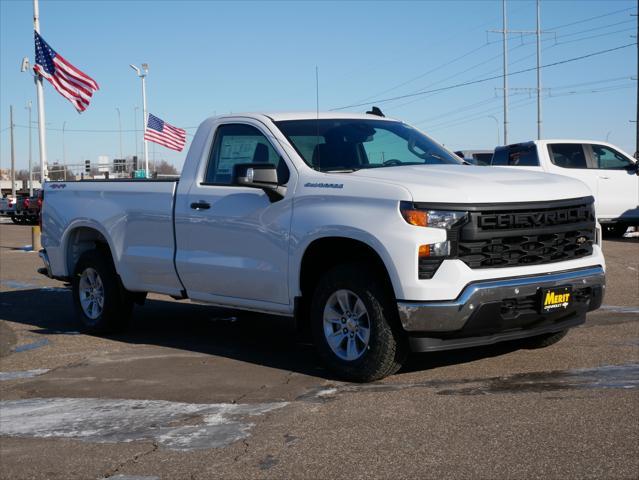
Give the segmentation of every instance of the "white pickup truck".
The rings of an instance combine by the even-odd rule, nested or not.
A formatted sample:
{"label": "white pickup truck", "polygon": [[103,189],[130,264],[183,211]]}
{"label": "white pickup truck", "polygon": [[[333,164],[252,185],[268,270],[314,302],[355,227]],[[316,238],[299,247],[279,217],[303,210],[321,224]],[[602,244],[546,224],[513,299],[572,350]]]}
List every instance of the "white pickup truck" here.
{"label": "white pickup truck", "polygon": [[537,140],[528,142],[509,145],[496,148],[490,163],[492,166],[511,167],[558,174],[572,177],[580,180],[587,184],[595,198],[595,206],[598,220],[604,229],[604,234],[620,237],[624,234],[629,226],[639,226],[639,163],[628,154],[610,143],[578,140]]}
{"label": "white pickup truck", "polygon": [[587,311],[600,307],[605,287],[604,264],[591,193],[583,182],[556,175],[468,165],[424,134],[402,122],[374,115],[297,113],[293,114],[240,114],[207,119],[198,127],[178,182],[153,180],[50,182],[45,185],[42,224],[42,273],[71,283],[77,315],[85,329],[96,334],[123,327],[135,303],[142,303],[148,291],[225,307],[294,317],[300,327],[308,329],[325,364],[343,378],[367,382],[397,372],[409,351],[447,350],[518,339],[530,347],[547,346],[559,340],[569,328],[584,322]]}

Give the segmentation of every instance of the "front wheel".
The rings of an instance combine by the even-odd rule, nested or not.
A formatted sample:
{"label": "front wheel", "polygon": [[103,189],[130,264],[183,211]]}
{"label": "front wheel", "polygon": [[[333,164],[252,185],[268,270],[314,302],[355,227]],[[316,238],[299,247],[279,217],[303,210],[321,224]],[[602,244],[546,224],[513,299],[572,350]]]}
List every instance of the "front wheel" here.
{"label": "front wheel", "polygon": [[85,331],[92,334],[105,334],[122,330],[126,325],[131,314],[133,303],[131,296],[122,286],[111,260],[109,256],[98,250],[91,250],[82,254],[77,264],[72,281],[73,298],[76,315]]}
{"label": "front wheel", "polygon": [[394,373],[400,369],[407,355],[406,339],[398,324],[396,307],[392,297],[379,274],[363,264],[353,264],[334,268],[325,274],[320,280],[315,290],[311,308],[311,319],[314,342],[320,355],[328,367],[339,376],[349,381],[366,382],[377,380]]}

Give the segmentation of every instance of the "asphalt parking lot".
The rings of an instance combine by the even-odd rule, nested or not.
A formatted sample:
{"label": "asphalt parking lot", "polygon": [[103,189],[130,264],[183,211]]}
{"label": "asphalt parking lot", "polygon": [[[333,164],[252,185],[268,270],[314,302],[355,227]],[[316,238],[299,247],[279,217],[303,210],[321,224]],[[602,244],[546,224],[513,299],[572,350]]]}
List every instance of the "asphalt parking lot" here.
{"label": "asphalt parking lot", "polygon": [[73,319],[70,290],[63,284],[36,274],[40,259],[23,247],[30,243],[30,227],[1,224],[0,232],[0,478],[66,479],[341,478],[639,478],[639,237],[603,243],[608,265],[608,286],[603,308],[590,314],[586,324],[571,331],[560,343],[543,350],[521,350],[516,343],[437,354],[413,355],[403,371],[378,383],[363,385],[339,382],[322,369],[311,345],[301,342],[287,322],[246,314],[241,315],[151,295],[145,306],[136,308],[129,332],[104,339],[80,334]]}

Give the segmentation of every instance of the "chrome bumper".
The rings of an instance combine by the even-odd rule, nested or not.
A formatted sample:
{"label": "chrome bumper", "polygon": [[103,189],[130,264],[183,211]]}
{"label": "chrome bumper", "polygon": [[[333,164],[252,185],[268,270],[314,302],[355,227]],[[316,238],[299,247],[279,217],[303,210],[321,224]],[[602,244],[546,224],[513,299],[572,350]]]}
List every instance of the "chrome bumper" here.
{"label": "chrome bumper", "polygon": [[571,286],[575,289],[598,286],[605,290],[605,275],[602,267],[598,266],[556,273],[497,280],[484,281],[468,284],[456,300],[439,302],[421,302],[397,301],[399,316],[404,329],[408,332],[450,332],[462,329],[477,307],[485,303],[515,298],[527,297],[536,294],[540,288],[564,286]]}

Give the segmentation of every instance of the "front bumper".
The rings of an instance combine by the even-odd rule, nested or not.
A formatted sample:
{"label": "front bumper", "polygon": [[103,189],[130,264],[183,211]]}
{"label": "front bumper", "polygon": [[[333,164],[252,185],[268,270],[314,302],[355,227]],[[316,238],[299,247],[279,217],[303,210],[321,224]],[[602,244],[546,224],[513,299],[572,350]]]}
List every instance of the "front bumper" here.
{"label": "front bumper", "polygon": [[[476,282],[467,285],[456,300],[439,302],[434,301],[422,302],[398,301],[399,316],[403,327],[411,337],[411,345],[414,350],[439,350],[494,343],[501,341],[549,333],[583,323],[587,312],[600,307],[605,289],[605,275],[602,267],[597,266],[547,274]],[[570,286],[574,292],[571,307],[558,313],[542,314],[538,308],[541,288],[559,287]]]}

